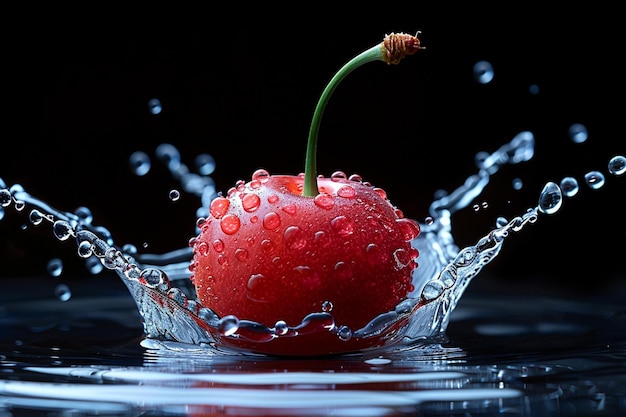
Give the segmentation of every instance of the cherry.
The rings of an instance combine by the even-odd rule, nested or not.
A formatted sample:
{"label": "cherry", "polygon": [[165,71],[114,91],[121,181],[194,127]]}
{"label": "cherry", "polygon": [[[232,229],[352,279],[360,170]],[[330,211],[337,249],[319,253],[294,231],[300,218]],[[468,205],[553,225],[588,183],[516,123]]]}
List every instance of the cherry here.
{"label": "cherry", "polygon": [[354,332],[365,327],[379,315],[392,311],[413,290],[412,275],[419,254],[410,242],[420,234],[419,223],[405,217],[389,200],[385,191],[363,181],[357,174],[349,177],[341,171],[327,177],[317,176],[315,156],[319,123],[328,99],[339,82],[351,71],[364,63],[379,60],[392,65],[421,48],[417,37],[404,34],[391,34],[381,43],[352,59],[332,79],[318,102],[309,134],[305,173],[298,175],[272,175],[264,169],[257,170],[248,182],[240,181],[223,196],[216,197],[210,204],[210,217],[199,220],[200,234],[189,242],[195,254],[190,265],[191,278],[200,302],[221,317],[232,317],[272,331],[250,335],[244,331],[216,332],[215,337],[221,345],[270,354],[315,355],[341,353],[385,344],[389,334],[366,338],[350,337]]}

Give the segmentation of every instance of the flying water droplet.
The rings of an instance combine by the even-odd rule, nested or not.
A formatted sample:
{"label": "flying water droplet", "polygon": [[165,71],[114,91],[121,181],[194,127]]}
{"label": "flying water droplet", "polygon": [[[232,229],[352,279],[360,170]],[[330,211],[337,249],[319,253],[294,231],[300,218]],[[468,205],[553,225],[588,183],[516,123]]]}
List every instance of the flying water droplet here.
{"label": "flying water droplet", "polygon": [[571,140],[575,143],[581,143],[585,142],[588,138],[588,133],[587,129],[584,125],[579,123],[575,123],[570,126],[568,132]]}
{"label": "flying water droplet", "polygon": [[181,192],[175,189],[171,189],[173,190],[170,190],[168,196],[171,201],[175,202],[179,200],[181,196]]}
{"label": "flying water droplet", "polygon": [[144,176],[150,171],[151,167],[151,161],[149,157],[146,153],[141,151],[138,151],[131,154],[129,158],[129,165],[131,172],[138,176]]}
{"label": "flying water droplet", "polygon": [[159,99],[155,98],[153,98],[148,101],[148,108],[151,114],[156,115],[161,113],[162,109],[162,105]]}
{"label": "flying water droplet", "polygon": [[626,156],[618,155],[611,158],[608,164],[608,171],[612,174],[617,176],[622,175],[626,172]]}
{"label": "flying water droplet", "polygon": [[56,220],[53,225],[53,230],[54,234],[58,239],[62,241],[66,240],[70,237],[73,232],[71,226],[67,221],[61,220]]}
{"label": "flying water droplet", "polygon": [[88,258],[87,259],[85,263],[85,264],[87,271],[91,273],[92,275],[96,275],[103,271],[104,270],[104,266],[100,260],[97,256],[92,256]]}
{"label": "flying water droplet", "polygon": [[605,177],[604,176],[601,172],[597,171],[591,171],[587,173],[586,173],[584,177],[587,184],[590,188],[596,190],[600,188],[604,185],[605,181]]}
{"label": "flying water droplet", "polygon": [[487,84],[493,80],[494,76],[494,70],[492,65],[489,61],[482,60],[475,63],[473,67],[473,73],[475,80],[481,84]]}
{"label": "flying water droplet", "polygon": [[196,156],[195,160],[195,164],[198,172],[202,175],[211,175],[215,171],[216,167],[216,162],[213,156],[205,153]]}
{"label": "flying water droplet", "polygon": [[181,157],[179,152],[177,148],[171,144],[165,143],[161,143],[157,148],[155,152],[156,155],[159,160],[166,165],[169,170],[173,172],[177,171],[181,164]]}
{"label": "flying water droplet", "polygon": [[505,226],[508,222],[508,221],[505,217],[499,216],[501,217],[497,217],[496,222],[496,227],[498,227],[500,228]]}
{"label": "flying water droplet", "polygon": [[64,284],[60,284],[55,287],[54,293],[57,298],[58,299],[63,302],[69,301],[72,295],[70,288],[66,285]]}
{"label": "flying water droplet", "polygon": [[53,258],[48,261],[47,266],[47,270],[50,275],[54,277],[59,277],[61,274],[63,270],[63,263],[61,259],[57,258]]}
{"label": "flying water droplet", "polygon": [[566,177],[561,180],[560,185],[561,190],[566,197],[572,197],[576,195],[579,191],[579,187],[578,183],[576,179],[572,177]]}
{"label": "flying water droplet", "polygon": [[93,254],[92,249],[92,244],[87,241],[83,241],[79,243],[77,250],[78,255],[82,258],[88,258]]}
{"label": "flying water droplet", "polygon": [[4,188],[0,190],[0,206],[3,207],[7,207],[11,204],[12,200],[12,196],[10,191],[8,189]]}
{"label": "flying water droplet", "polygon": [[557,212],[560,208],[562,204],[562,194],[561,190],[557,184],[553,182],[549,182],[545,184],[543,189],[540,194],[539,201],[539,209],[542,213],[547,214],[553,214]]}
{"label": "flying water droplet", "polygon": [[39,210],[35,209],[34,209],[30,212],[29,217],[29,219],[32,224],[36,226],[41,224],[43,222],[44,216]]}
{"label": "flying water droplet", "polygon": [[91,224],[93,221],[93,215],[90,209],[86,207],[82,206],[76,209],[74,213],[79,217],[81,225],[82,224]]}

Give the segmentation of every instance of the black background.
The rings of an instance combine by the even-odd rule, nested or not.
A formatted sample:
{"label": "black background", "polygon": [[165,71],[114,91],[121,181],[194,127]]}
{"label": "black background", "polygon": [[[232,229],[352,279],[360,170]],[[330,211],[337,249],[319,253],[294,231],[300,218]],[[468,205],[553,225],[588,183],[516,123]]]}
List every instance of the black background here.
{"label": "black background", "polygon": [[[128,156],[136,150],[153,155],[159,143],[174,143],[191,169],[196,155],[205,152],[215,156],[217,189],[224,191],[262,166],[272,173],[295,174],[303,170],[307,133],[317,98],[333,74],[351,57],[381,41],[387,32],[420,32],[424,49],[395,67],[375,62],[356,70],[337,89],[324,114],[318,148],[318,172],[329,176],[335,169],[358,174],[386,190],[390,198],[407,216],[423,220],[437,189],[453,190],[477,170],[473,158],[478,151],[492,152],[524,129],[536,135],[535,157],[529,162],[501,169],[478,200],[490,206],[475,213],[470,207],[454,216],[454,233],[459,245],[473,244],[493,227],[496,216],[516,216],[535,204],[543,184],[570,175],[581,181],[581,191],[554,216],[545,216],[507,241],[500,257],[490,264],[475,285],[534,286],[540,291],[574,291],[582,296],[626,285],[623,261],[626,243],[623,199],[626,179],[608,175],[606,165],[611,156],[624,153],[623,25],[616,10],[568,9],[547,13],[526,3],[500,10],[479,6],[433,10],[419,3],[403,3],[337,16],[336,11],[320,8],[296,9],[214,11],[207,7],[185,10],[162,10],[158,19],[147,15],[128,16],[122,9],[106,15],[78,10],[62,19],[34,19],[23,13],[3,38],[4,102],[0,176],[8,184],[21,184],[32,194],[67,212],[84,205],[93,210],[96,224],[107,226],[118,244],[132,243],[156,254],[181,247],[193,236],[197,198],[187,194],[175,203],[168,200],[168,191],[180,186],[154,157],[151,173],[138,178],[129,171]],[[21,230],[25,215],[9,210],[0,224],[0,276],[10,278],[44,271],[47,258],[59,255],[67,261],[66,278],[85,276],[72,242],[57,242],[48,228]],[[496,77],[486,86],[473,80],[472,67],[479,60],[490,61]],[[582,174],[594,168],[607,174],[606,187],[594,191],[582,184]],[[577,145],[568,138],[570,124],[583,123],[589,131],[589,141]],[[164,110],[156,116],[147,110],[150,98],[160,99]],[[510,181],[518,176],[524,183],[524,189],[515,192]],[[539,94],[530,94],[531,85],[539,86]]]}

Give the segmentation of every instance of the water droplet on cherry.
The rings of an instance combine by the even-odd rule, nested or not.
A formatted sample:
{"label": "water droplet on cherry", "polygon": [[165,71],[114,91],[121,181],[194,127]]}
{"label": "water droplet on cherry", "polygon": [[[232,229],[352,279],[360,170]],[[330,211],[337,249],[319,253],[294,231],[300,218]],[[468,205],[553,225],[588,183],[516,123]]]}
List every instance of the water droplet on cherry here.
{"label": "water droplet on cherry", "polygon": [[209,246],[206,242],[202,241],[195,245],[195,251],[199,254],[203,256],[205,256],[208,254],[209,250]]}
{"label": "water droplet on cherry", "polygon": [[286,213],[291,215],[295,215],[297,211],[297,206],[294,204],[288,204],[282,208],[282,211]]}
{"label": "water droplet on cherry", "polygon": [[274,230],[278,228],[280,226],[281,222],[280,216],[277,213],[273,212],[270,212],[266,213],[263,219],[263,227],[268,230]]}
{"label": "water droplet on cherry", "polygon": [[256,180],[262,182],[260,183],[264,183],[266,182],[270,179],[270,175],[268,171],[264,169],[257,169],[252,175],[252,180],[254,181]]}
{"label": "water droplet on cherry", "polygon": [[322,209],[329,210],[333,208],[335,204],[335,201],[333,196],[328,194],[322,193],[321,193],[316,196],[315,195],[314,201],[315,205]]}
{"label": "water droplet on cherry", "polygon": [[242,205],[243,209],[247,212],[252,212],[258,209],[260,205],[260,198],[258,195],[250,193],[251,194],[245,194],[242,199]]}
{"label": "water droplet on cherry", "polygon": [[218,253],[222,253],[224,251],[225,245],[224,247],[224,243],[221,239],[217,239],[212,242],[213,249]]}
{"label": "water droplet on cherry", "polygon": [[337,195],[343,198],[354,198],[356,194],[356,191],[352,186],[348,185],[344,185],[337,190]]}
{"label": "water droplet on cherry", "polygon": [[285,229],[284,234],[285,243],[288,248],[294,250],[301,250],[307,245],[307,241],[301,228],[297,226],[290,226]]}
{"label": "water droplet on cherry", "polygon": [[417,222],[413,221],[414,220],[403,218],[395,220],[405,240],[409,241],[417,237],[420,233],[420,228]]}
{"label": "water droplet on cherry", "polygon": [[353,276],[353,272],[351,266],[342,261],[335,263],[334,269],[336,274],[336,276],[340,279],[347,279],[352,277]]}
{"label": "water droplet on cherry", "polygon": [[247,261],[249,258],[249,252],[245,249],[241,248],[237,248],[235,252],[235,258],[240,261],[243,262]]}
{"label": "water droplet on cherry", "polygon": [[339,235],[344,237],[350,235],[354,232],[354,228],[353,224],[351,220],[344,216],[338,216],[331,220],[331,225],[333,229],[337,231]]}
{"label": "water droplet on cherry", "polygon": [[329,243],[330,245],[330,239],[328,235],[323,231],[317,231],[314,235],[314,242],[319,246],[323,248],[324,247],[328,246]]}
{"label": "water droplet on cherry", "polygon": [[221,230],[226,234],[232,235],[239,231],[241,224],[239,217],[233,214],[226,214],[222,219],[220,223]]}
{"label": "water droplet on cherry", "polygon": [[373,191],[377,193],[382,199],[387,199],[387,194],[385,190],[381,188],[375,187]]}
{"label": "water droplet on cherry", "polygon": [[213,217],[218,219],[224,216],[227,212],[230,205],[230,201],[224,197],[217,197],[210,203],[210,212]]}
{"label": "water droplet on cherry", "polygon": [[274,244],[270,239],[265,239],[261,241],[261,247],[264,251],[268,253],[272,251],[273,250],[275,245]]}

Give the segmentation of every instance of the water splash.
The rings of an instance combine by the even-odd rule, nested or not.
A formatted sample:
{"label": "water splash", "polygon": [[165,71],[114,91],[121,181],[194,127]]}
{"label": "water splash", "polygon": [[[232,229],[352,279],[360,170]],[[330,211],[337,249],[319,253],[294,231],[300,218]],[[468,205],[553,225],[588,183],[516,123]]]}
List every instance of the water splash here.
{"label": "water splash", "polygon": [[[452,231],[452,214],[472,204],[489,183],[491,177],[505,164],[516,164],[530,160],[534,154],[534,135],[524,130],[493,153],[481,152],[474,158],[479,171],[452,192],[439,194],[429,207],[429,216],[420,224],[422,232],[411,244],[420,252],[420,267],[413,272],[414,291],[393,310],[381,313],[361,329],[352,329],[335,324],[330,305],[324,304],[321,311],[315,311],[303,318],[300,324],[289,326],[282,320],[270,326],[228,315],[221,317],[197,300],[193,286],[189,284],[191,251],[188,246],[165,254],[139,254],[133,245],[117,246],[107,228],[93,225],[93,217],[89,208],[81,207],[72,213],[59,210],[32,196],[19,184],[8,186],[0,178],[0,220],[9,207],[19,212],[30,207],[29,220],[34,225],[50,224],[55,237],[61,241],[75,239],[78,256],[85,259],[91,271],[97,273],[103,268],[114,271],[128,288],[141,314],[146,336],[158,340],[174,341],[198,345],[227,346],[230,338],[246,339],[253,352],[258,345],[279,340],[294,340],[310,336],[331,337],[337,342],[363,349],[394,345],[439,337],[445,332],[450,316],[471,280],[498,255],[506,239],[512,234],[537,221],[540,214],[551,215],[558,212],[563,202],[563,196],[572,197],[578,190],[578,183],[573,177],[565,177],[559,184],[548,182],[540,193],[537,204],[510,220],[500,217],[496,219],[495,228],[472,245],[460,249],[455,243]],[[156,156],[180,183],[183,190],[200,198],[199,219],[217,195],[214,181],[208,176],[215,170],[215,161],[208,154],[196,157],[197,175],[184,165],[176,146],[164,144],[157,148]],[[131,154],[130,161],[136,175],[145,175],[152,165],[144,153]],[[608,173],[616,176],[623,175],[626,164],[624,157],[618,154],[608,162]],[[606,180],[600,171],[589,171],[584,180],[593,189],[601,188]],[[57,296],[63,301],[72,296],[68,288],[59,286]],[[49,265],[54,276],[63,265],[53,262]],[[181,197],[179,190],[172,190],[169,197],[174,201]]]}

